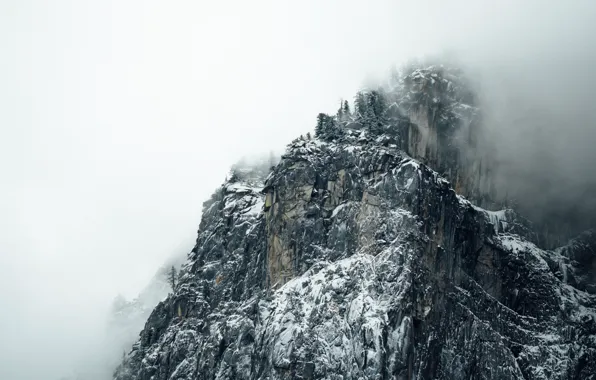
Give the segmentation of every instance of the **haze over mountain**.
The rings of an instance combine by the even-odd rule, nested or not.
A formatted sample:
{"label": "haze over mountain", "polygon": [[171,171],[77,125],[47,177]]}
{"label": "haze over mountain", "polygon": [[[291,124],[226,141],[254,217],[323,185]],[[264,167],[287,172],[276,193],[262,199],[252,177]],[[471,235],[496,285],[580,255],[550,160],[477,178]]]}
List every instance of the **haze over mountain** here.
{"label": "haze over mountain", "polygon": [[115,372],[115,380],[288,379],[532,379],[594,379],[596,371],[596,229],[574,232],[566,219],[527,220],[518,211],[532,205],[511,200],[495,183],[500,165],[484,135],[481,110],[462,70],[444,65],[409,66],[392,77],[387,87],[357,92],[353,107],[345,101],[335,114],[318,113],[315,131],[292,140],[278,164],[266,170],[240,164],[204,205],[196,243],[172,294],[154,308],[139,338]]}
{"label": "haze over mountain", "polygon": [[577,216],[581,226],[589,225],[594,212],[595,119],[591,107],[596,56],[593,44],[595,5],[590,1],[450,1],[368,1],[305,1],[295,4],[270,1],[218,3],[138,1],[120,2],[8,0],[0,4],[0,41],[5,58],[0,61],[0,169],[2,173],[0,212],[0,337],[0,378],[17,379],[57,378],[80,364],[88,349],[99,345],[105,315],[116,293],[136,297],[168,255],[192,249],[203,203],[224,178],[230,166],[244,155],[280,151],[290,141],[314,128],[317,113],[335,111],[341,98],[350,100],[362,86],[372,87],[389,77],[389,66],[423,55],[458,64],[474,82],[497,155],[503,162],[499,185],[517,191],[518,199],[536,203],[528,211],[546,215]]}

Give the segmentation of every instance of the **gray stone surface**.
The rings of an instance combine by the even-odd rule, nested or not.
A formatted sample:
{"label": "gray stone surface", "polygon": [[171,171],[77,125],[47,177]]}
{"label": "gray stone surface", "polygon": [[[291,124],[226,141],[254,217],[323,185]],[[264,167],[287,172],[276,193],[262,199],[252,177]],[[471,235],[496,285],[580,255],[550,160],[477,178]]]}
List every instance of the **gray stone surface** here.
{"label": "gray stone surface", "polygon": [[[472,169],[453,151],[427,132],[437,127],[459,129],[462,120],[469,120],[468,107],[461,106],[467,97],[450,94],[450,82],[441,82],[442,105],[435,111],[427,104],[438,96],[416,97],[402,89],[398,110],[390,117],[386,133],[373,137],[360,128],[348,129],[341,139],[328,143],[315,139],[296,139],[266,179],[247,170],[224,185],[205,204],[196,244],[189,256],[185,274],[173,294],[155,308],[131,353],[114,373],[116,380],[279,379],[596,379],[596,297],[594,293],[595,233],[587,233],[558,250],[544,250],[536,246],[537,239],[529,224],[512,210],[486,211],[463,198],[493,200],[480,180],[459,175]],[[430,79],[425,77],[415,83],[422,89]],[[403,107],[408,101],[419,109]],[[412,128],[422,131],[414,138]],[[435,125],[430,120],[445,120]]]}

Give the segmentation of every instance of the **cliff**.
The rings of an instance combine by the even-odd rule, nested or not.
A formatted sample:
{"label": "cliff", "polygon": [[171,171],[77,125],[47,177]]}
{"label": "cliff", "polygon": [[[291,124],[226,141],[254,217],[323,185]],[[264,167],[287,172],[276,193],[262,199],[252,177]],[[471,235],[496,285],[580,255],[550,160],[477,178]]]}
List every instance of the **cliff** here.
{"label": "cliff", "polygon": [[[506,203],[491,185],[491,165],[475,159],[486,154],[475,142],[478,112],[471,95],[452,72],[433,68],[414,70],[399,78],[385,94],[382,108],[365,96],[362,101],[373,109],[365,116],[362,105],[347,118],[342,114],[331,137],[300,138],[291,143],[279,162],[268,175],[246,167],[221,186],[205,204],[196,244],[188,256],[184,275],[171,295],[154,309],[131,352],[115,372],[116,380],[236,379],[596,379],[596,234],[587,232],[563,247],[548,251],[537,246],[538,234],[529,222],[510,209],[496,209]],[[464,143],[473,149],[461,150]]]}

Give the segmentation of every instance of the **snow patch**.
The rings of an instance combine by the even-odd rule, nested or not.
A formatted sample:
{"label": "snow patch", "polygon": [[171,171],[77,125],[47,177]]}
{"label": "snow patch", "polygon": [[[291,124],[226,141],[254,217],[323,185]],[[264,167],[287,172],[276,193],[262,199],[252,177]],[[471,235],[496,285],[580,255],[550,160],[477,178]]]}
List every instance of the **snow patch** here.
{"label": "snow patch", "polygon": [[474,209],[485,216],[489,222],[489,223],[493,225],[496,233],[503,232],[507,230],[508,223],[507,214],[507,209],[500,210],[496,211],[490,211],[482,208],[475,205],[471,205]]}
{"label": "snow patch", "polygon": [[343,203],[334,208],[333,212],[332,213],[331,218],[335,218],[338,213],[347,205],[347,203]]}
{"label": "snow patch", "polygon": [[544,252],[534,244],[530,242],[523,240],[517,235],[500,235],[498,240],[505,249],[513,253],[524,253],[529,254],[535,258],[541,270],[549,271],[548,265],[543,257]]}
{"label": "snow patch", "polygon": [[262,210],[264,205],[264,201],[262,197],[258,197],[254,205],[249,208],[245,215],[249,215],[254,216],[259,214]]}

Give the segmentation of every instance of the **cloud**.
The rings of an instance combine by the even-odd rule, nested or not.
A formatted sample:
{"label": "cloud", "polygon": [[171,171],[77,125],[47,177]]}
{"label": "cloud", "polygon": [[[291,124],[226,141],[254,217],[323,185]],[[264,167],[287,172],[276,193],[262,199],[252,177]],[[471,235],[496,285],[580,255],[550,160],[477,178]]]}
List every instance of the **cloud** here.
{"label": "cloud", "polygon": [[[459,57],[476,82],[490,144],[496,149],[498,166],[496,174],[498,183],[509,196],[518,200],[524,213],[540,224],[546,218],[555,224],[572,223],[576,232],[581,228],[596,227],[596,201],[596,179],[591,175],[596,157],[596,117],[591,109],[592,95],[596,80],[593,68],[596,63],[596,50],[588,37],[593,31],[592,19],[596,12],[596,4],[581,1],[568,3],[556,2],[542,3],[529,1],[520,3],[510,8],[508,18],[499,12],[492,17],[501,27],[489,26],[480,29],[469,41],[462,37]],[[475,48],[465,50],[466,44]]]}
{"label": "cloud", "polygon": [[[350,99],[366,80],[384,78],[391,64],[425,54],[455,54],[483,78],[492,118],[504,156],[531,163],[512,179],[530,172],[549,178],[549,166],[556,169],[557,194],[584,188],[584,175],[591,161],[593,121],[590,110],[593,52],[590,42],[594,9],[591,1],[368,1],[251,1],[208,2],[194,1],[64,1],[8,0],[0,5],[0,40],[4,56],[0,63],[0,169],[3,175],[0,193],[0,284],[0,336],[4,337],[0,362],[0,378],[23,380],[58,377],[76,364],[79,353],[101,341],[103,314],[118,291],[131,297],[142,288],[167,256],[192,248],[203,202],[227,174],[229,167],[241,156],[279,150],[296,136],[313,130],[317,112],[334,112],[341,98]],[[521,122],[533,108],[549,111],[542,114],[544,159],[532,152],[538,138],[524,128],[539,119]],[[508,132],[526,133],[523,140]]]}

